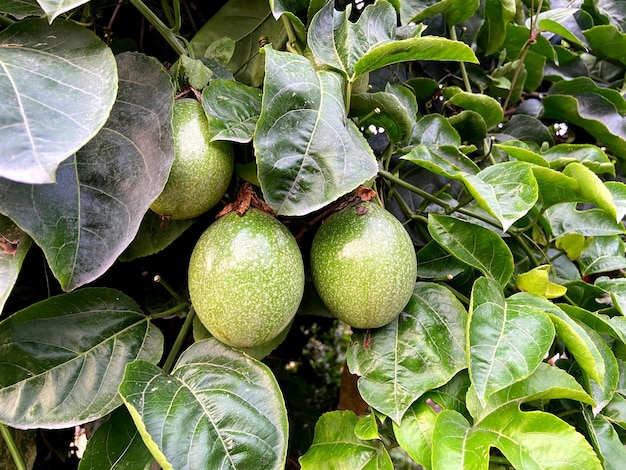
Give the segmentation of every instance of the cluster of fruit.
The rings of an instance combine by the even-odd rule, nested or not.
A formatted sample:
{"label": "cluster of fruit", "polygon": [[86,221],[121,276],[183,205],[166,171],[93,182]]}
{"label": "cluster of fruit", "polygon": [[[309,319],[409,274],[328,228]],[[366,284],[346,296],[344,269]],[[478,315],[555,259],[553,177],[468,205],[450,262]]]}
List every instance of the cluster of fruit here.
{"label": "cluster of fruit", "polygon": [[[195,245],[189,264],[189,293],[192,304],[200,320],[211,334],[226,344],[241,348],[250,348],[265,344],[277,337],[290,325],[302,299],[305,285],[305,269],[301,251],[294,237],[284,225],[273,216],[253,206],[244,211],[230,211],[208,227]],[[415,284],[417,266],[415,252],[411,239],[402,225],[395,217],[375,202],[363,201],[348,205],[329,216],[321,225],[313,240],[310,252],[310,271],[316,290],[331,313],[350,326],[363,329],[380,327],[394,320],[408,303]],[[233,167],[233,153],[229,143],[208,141],[208,124],[200,103],[191,99],[176,100],[173,114],[175,158],[167,185],[152,207],[155,212],[175,218],[195,217],[216,205],[226,191]]]}

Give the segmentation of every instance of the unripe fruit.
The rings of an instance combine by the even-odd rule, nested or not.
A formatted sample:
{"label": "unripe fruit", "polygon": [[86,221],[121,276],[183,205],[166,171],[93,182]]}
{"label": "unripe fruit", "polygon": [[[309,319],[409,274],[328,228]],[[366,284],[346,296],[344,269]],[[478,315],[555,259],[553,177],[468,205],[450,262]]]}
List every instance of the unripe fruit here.
{"label": "unripe fruit", "polygon": [[199,319],[211,334],[226,344],[241,348],[249,348],[268,342],[280,334],[293,318],[299,306],[304,291],[304,270],[302,257],[297,243],[285,226],[271,216],[257,209],[249,208],[242,217],[233,211],[214,222],[199,239],[192,253],[189,269],[189,292],[191,300]]}
{"label": "unripe fruit", "polygon": [[410,237],[400,222],[390,213],[372,201],[350,206],[332,215],[323,222],[314,238],[311,249],[311,271],[315,286],[324,303],[335,316],[351,326],[364,329],[384,326],[396,318],[408,303],[415,285],[417,270],[415,250]]}
{"label": "unripe fruit", "polygon": [[209,124],[201,104],[196,99],[181,99],[174,102],[172,117],[174,154],[174,159],[165,188],[151,206],[152,210],[158,214],[176,219],[187,219],[196,217],[204,213],[217,204],[226,192],[232,176],[234,161],[232,143],[221,141],[210,142]]}

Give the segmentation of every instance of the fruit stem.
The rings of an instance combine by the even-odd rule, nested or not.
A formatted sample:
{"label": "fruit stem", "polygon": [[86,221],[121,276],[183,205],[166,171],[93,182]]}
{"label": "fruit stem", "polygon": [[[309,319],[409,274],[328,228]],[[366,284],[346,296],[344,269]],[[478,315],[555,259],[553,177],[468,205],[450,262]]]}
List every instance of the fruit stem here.
{"label": "fruit stem", "polygon": [[182,304],[189,304],[188,300],[183,297],[177,292],[164,280],[163,280],[161,276],[157,274],[153,277],[154,282],[161,284],[170,294],[175,299],[181,303]]}
{"label": "fruit stem", "polygon": [[187,55],[188,53],[183,46],[179,37],[158,18],[142,0],[129,0],[139,11],[157,30],[166,41],[175,51],[179,55]]}
{"label": "fruit stem", "polygon": [[13,437],[10,432],[9,428],[4,424],[0,422],[0,433],[3,438],[16,466],[17,470],[27,470],[26,466]]}
{"label": "fruit stem", "polygon": [[166,373],[170,373],[173,367],[175,361],[178,356],[179,352],[191,326],[195,315],[195,311],[193,307],[190,307],[186,318],[179,332],[164,364],[162,370]]}

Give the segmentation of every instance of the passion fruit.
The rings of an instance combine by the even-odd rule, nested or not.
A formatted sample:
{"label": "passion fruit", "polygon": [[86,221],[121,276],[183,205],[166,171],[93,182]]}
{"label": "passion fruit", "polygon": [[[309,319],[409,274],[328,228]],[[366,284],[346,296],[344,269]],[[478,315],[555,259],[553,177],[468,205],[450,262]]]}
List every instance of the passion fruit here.
{"label": "passion fruit", "polygon": [[174,157],[167,183],[161,193],[151,206],[152,210],[158,214],[176,219],[188,219],[196,217],[206,212],[217,204],[224,195],[230,183],[234,164],[232,142],[220,141],[211,142],[209,123],[201,104],[197,100],[186,98],[174,101],[172,117]]}
{"label": "passion fruit", "polygon": [[250,207],[242,216],[233,211],[214,222],[200,237],[192,253],[189,268],[189,295],[198,317],[207,330],[222,342],[238,348],[250,348],[266,343],[275,338],[282,332],[294,317],[303,295],[305,278],[302,256],[295,239],[283,224],[267,213]]}
{"label": "passion fruit", "polygon": [[328,309],[338,318],[352,327],[364,329],[381,327],[389,323],[399,315],[407,304],[414,289],[417,272],[416,254],[412,241],[401,223],[390,213],[375,202],[364,202],[344,208],[328,217],[321,225],[313,240],[310,254],[312,278],[317,291]]}

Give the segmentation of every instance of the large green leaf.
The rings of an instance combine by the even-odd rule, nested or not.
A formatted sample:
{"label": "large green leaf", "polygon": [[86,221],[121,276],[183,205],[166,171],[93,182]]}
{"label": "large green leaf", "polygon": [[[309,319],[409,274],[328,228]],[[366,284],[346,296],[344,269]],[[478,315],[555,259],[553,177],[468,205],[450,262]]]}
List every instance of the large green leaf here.
{"label": "large green leaf", "polygon": [[261,108],[262,91],[232,80],[218,79],[212,80],[202,92],[202,104],[209,121],[212,140],[228,140],[241,143],[249,142],[253,136]]}
{"label": "large green leaf", "polygon": [[317,71],[308,59],[295,54],[277,51],[265,45],[267,74],[265,80],[262,111],[257,126],[254,142],[260,183],[266,202],[280,215],[303,215],[321,208],[375,176],[378,168],[373,152],[352,121],[347,120],[343,100],[344,82],[340,74],[327,70]]}
{"label": "large green leaf", "polygon": [[87,446],[78,466],[78,470],[149,470],[154,459],[142,440],[140,435],[133,421],[125,407],[120,407],[112,413],[106,421],[100,425],[89,439]]}
{"label": "large green leaf", "polygon": [[341,12],[334,9],[334,2],[329,2],[316,14],[311,23],[308,34],[308,43],[314,55],[321,61],[343,72],[350,82],[358,76],[395,63],[418,60],[435,60],[464,61],[477,63],[477,59],[472,50],[464,43],[433,36],[396,40],[396,11],[390,3],[381,1],[365,8],[356,23],[348,21],[349,9]]}
{"label": "large green leaf", "polygon": [[286,459],[288,428],[286,412],[282,394],[270,369],[248,356],[211,338],[195,343],[181,355],[171,375],[146,361],[135,361],[127,366],[119,391],[144,441],[163,468],[180,470],[201,468],[246,469],[283,469]]}
{"label": "large green leaf", "polygon": [[601,461],[605,470],[621,470],[626,459],[626,449],[614,427],[606,417],[600,414],[595,416],[586,408],[583,413],[592,442]]}
{"label": "large green leaf", "polygon": [[622,32],[614,25],[597,25],[583,32],[594,53],[598,58],[617,61],[626,66],[626,55],[624,51],[626,50],[626,35]]}
{"label": "large green leaf", "polygon": [[170,119],[173,96],[170,80],[164,69],[155,59],[136,53],[117,55],[120,80],[118,97],[109,119],[101,132],[75,155],[66,160],[58,169],[56,184],[38,185],[21,184],[0,178],[0,212],[6,214],[42,248],[53,272],[64,290],[70,290],[92,281],[106,271],[133,239],[148,208],[161,191],[166,182],[173,157]]}
{"label": "large green leaf", "polygon": [[413,404],[407,411],[399,424],[393,422],[393,426],[394,434],[398,443],[410,456],[414,460],[427,470],[431,468],[432,443],[432,439],[435,422],[437,418],[437,414],[433,408],[424,400],[420,399]]}
{"label": "large green leaf", "polygon": [[49,26],[44,19],[27,19],[16,23],[0,33],[0,93],[3,97],[0,116],[0,176],[23,183],[50,183],[56,180],[55,173],[59,164],[88,142],[106,122],[117,92],[117,78],[115,61],[111,51],[95,34],[73,22],[60,20]]}
{"label": "large green leaf", "polygon": [[337,469],[364,470],[393,470],[393,464],[381,440],[363,440],[357,437],[355,433],[357,418],[353,411],[345,411],[335,411],[324,413],[315,425],[315,432],[312,444],[304,455],[299,459],[302,470],[333,470]]}
{"label": "large green leaf", "polygon": [[565,202],[567,203],[554,204],[545,211],[545,219],[550,226],[552,238],[556,239],[568,234],[574,233],[589,237],[620,235],[625,232],[624,226],[620,223],[616,221],[614,217],[602,210],[598,209],[578,210],[575,203]]}
{"label": "large green leaf", "polygon": [[0,323],[0,355],[4,364],[0,370],[0,421],[18,428],[65,428],[102,417],[122,403],[117,391],[127,363],[137,359],[156,362],[162,357],[163,335],[140,310],[134,301],[118,291],[105,288],[86,288],[45,300],[16,313]]}
{"label": "large green leaf", "polygon": [[474,419],[478,422],[499,409],[514,403],[520,404],[537,400],[568,399],[594,405],[593,399],[571,375],[560,369],[542,362],[530,376],[507,387],[491,395],[487,400],[484,406],[479,403],[475,388],[471,387],[467,395],[467,407]]}
{"label": "large green leaf", "polygon": [[43,16],[44,13],[36,0],[0,0],[0,12],[11,15],[13,17],[20,20],[28,16]]}
{"label": "large green leaf", "polygon": [[489,448],[493,446],[498,448],[515,468],[547,469],[552,468],[578,468],[601,470],[602,466],[590,445],[575,429],[554,415],[538,411],[523,412],[514,404],[490,415],[478,425],[473,426],[460,414],[451,410],[443,410],[437,418],[433,435],[433,469],[453,469],[466,468],[486,470],[489,466]]}
{"label": "large green leaf", "polygon": [[611,236],[598,236],[594,237],[586,244],[585,249],[579,258],[578,263],[583,276],[594,274],[605,273],[615,271],[626,268],[626,248],[622,239],[617,235]]}
{"label": "large green leaf", "polygon": [[484,22],[480,29],[477,41],[478,46],[484,51],[485,55],[490,55],[498,51],[503,42],[506,35],[506,25],[515,16],[516,10],[516,2],[513,0],[486,0],[484,11]]}
{"label": "large green leaf", "polygon": [[471,297],[468,331],[469,370],[473,385],[480,403],[484,404],[491,395],[532,374],[537,368],[549,350],[555,335],[555,330],[548,316],[542,311],[517,298],[505,299],[501,289],[494,280],[480,277],[474,284]]}
{"label": "large green leaf", "polygon": [[358,389],[366,402],[398,423],[411,404],[425,392],[446,383],[459,371],[467,366],[465,351],[465,332],[467,313],[455,296],[446,288],[434,283],[417,283],[411,298],[400,317],[385,327],[367,332],[357,332],[354,336],[354,341],[347,351],[347,361],[350,372],[361,376],[358,382]]}
{"label": "large green leaf", "polygon": [[595,173],[581,163],[573,162],[566,166],[563,171],[564,174],[577,180],[579,184],[579,191],[584,198],[609,214],[616,218],[617,223],[621,220],[617,218],[617,208],[613,200],[611,192],[609,190]]}
{"label": "large green leaf", "polygon": [[444,249],[463,262],[477,269],[485,275],[494,279],[502,286],[506,285],[514,271],[513,257],[509,249],[500,236],[488,229],[450,216],[439,215],[431,213],[429,217],[428,228],[430,234]]}
{"label": "large green leaf", "polygon": [[0,215],[0,315],[16,281],[26,254],[31,245],[31,240],[29,236],[21,230],[6,217]]}

